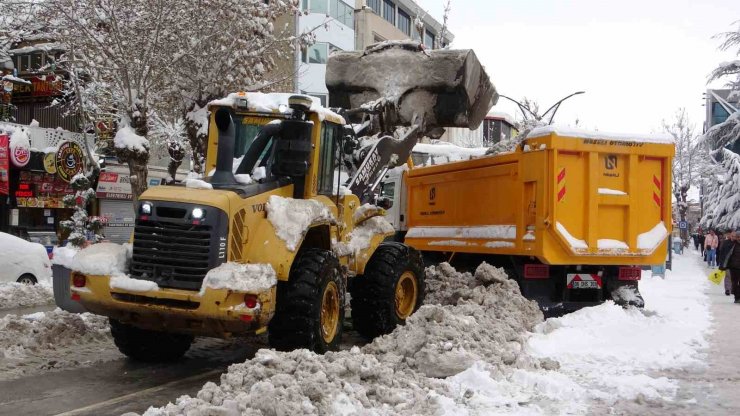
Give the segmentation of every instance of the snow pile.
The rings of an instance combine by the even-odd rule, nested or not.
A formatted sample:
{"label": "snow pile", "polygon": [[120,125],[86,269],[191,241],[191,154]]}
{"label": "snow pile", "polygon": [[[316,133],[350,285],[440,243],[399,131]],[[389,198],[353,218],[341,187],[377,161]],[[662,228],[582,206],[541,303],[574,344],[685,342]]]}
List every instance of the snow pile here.
{"label": "snow pile", "polygon": [[253,183],[253,180],[250,174],[235,174],[234,176],[236,181],[240,184],[247,185]]}
{"label": "snow pile", "polygon": [[598,188],[598,194],[605,195],[628,195],[625,192],[608,188]]}
{"label": "snow pile", "polygon": [[132,248],[130,244],[99,243],[90,246],[80,251],[73,258],[70,269],[89,275],[118,275],[125,274],[128,269],[128,264],[131,257],[131,252]]}
{"label": "snow pile", "polygon": [[206,288],[219,289],[228,289],[241,292],[258,293],[268,290],[277,284],[276,274],[273,268],[270,264],[244,264],[229,262],[221,265],[209,271],[204,279],[202,287],[200,291],[200,296],[204,296]]}
{"label": "snow pile", "polygon": [[645,143],[670,144],[674,144],[675,140],[670,134],[642,134],[612,133],[600,131],[592,131],[564,126],[549,125],[535,128],[528,134],[527,139],[538,137],[548,136],[553,134],[560,137],[571,138],[577,138],[608,142],[616,142],[615,144],[623,143],[626,145],[639,146]]}
{"label": "snow pile", "polygon": [[[272,93],[250,92],[241,92],[237,93],[230,93],[227,97],[212,101],[207,106],[226,106],[236,108],[237,103],[246,100],[246,106],[249,111],[265,113],[283,113],[292,112],[288,105],[290,97],[300,95],[292,93]],[[321,121],[328,117],[333,117],[341,120],[341,124],[345,124],[344,119],[339,115],[321,105],[321,101],[316,97],[304,95],[299,96],[310,99],[312,104],[309,111],[317,113]]]}
{"label": "snow pile", "polygon": [[[110,278],[109,285],[111,289],[118,289],[133,292],[142,292],[155,291],[160,290],[156,282],[131,278],[125,275],[115,275]],[[76,291],[76,288],[72,289]]]}
{"label": "snow pile", "polygon": [[578,239],[568,232],[568,231],[560,222],[556,222],[556,227],[558,231],[568,242],[573,249],[587,249],[588,247],[587,243],[583,240]]}
{"label": "snow pile", "polygon": [[326,222],[335,220],[333,216],[326,206],[318,201],[309,199],[304,200],[289,198],[285,198],[273,195],[269,199],[266,207],[268,215],[268,219],[272,224],[276,230],[277,235],[285,242],[288,249],[294,251],[310,225],[321,221]]}
{"label": "snow pile", "polygon": [[[184,396],[162,408],[150,408],[145,414],[149,416],[192,414],[254,415],[265,414],[350,414],[367,415],[444,414],[445,410],[459,406],[467,406],[466,402],[479,396],[471,389],[457,391],[452,383],[435,378],[459,374],[471,366],[490,382],[492,377],[502,377],[516,367],[533,369],[557,367],[551,360],[537,361],[523,356],[527,331],[543,319],[535,304],[520,296],[516,283],[507,279],[501,270],[484,264],[472,275],[458,273],[447,265],[429,269],[431,296],[453,300],[449,305],[425,305],[392,333],[379,338],[362,348],[354,347],[350,351],[331,352],[321,356],[302,349],[287,353],[261,349],[254,358],[242,364],[232,365],[222,377],[220,385],[208,382],[197,394],[195,398]],[[441,292],[457,291],[458,281],[468,282],[459,286],[459,296],[450,296]]]}
{"label": "snow pile", "polygon": [[6,309],[44,305],[54,305],[53,291],[51,286],[42,284],[28,285],[12,282],[8,283],[0,283],[0,309]]}
{"label": "snow pile", "polygon": [[74,256],[79,252],[79,249],[69,244],[65,246],[54,246],[53,251],[52,264],[60,265],[69,269],[73,268],[72,267]]}
{"label": "snow pile", "polygon": [[516,239],[516,225],[483,225],[481,226],[459,227],[440,226],[422,227],[413,227],[408,230],[407,234],[407,238],[460,238],[483,239]]}
{"label": "snow pile", "polygon": [[114,138],[114,147],[120,149],[127,149],[134,152],[144,153],[148,152],[149,146],[149,141],[145,138],[136,134],[134,130],[129,126],[125,126],[119,129]]}
{"label": "snow pile", "polygon": [[58,309],[51,312],[41,312],[24,316],[8,315],[0,319],[0,362],[8,360],[20,360],[27,355],[42,350],[59,349],[67,346],[86,343],[96,340],[109,339],[108,318],[87,313],[83,314],[73,314]]}
{"label": "snow pile", "polygon": [[[355,254],[362,250],[369,248],[372,237],[379,235],[387,235],[395,231],[394,227],[384,218],[379,216],[375,216],[364,221],[351,232],[348,237],[348,241],[336,244],[333,248],[336,253],[339,257],[345,256],[351,254]],[[356,211],[355,216],[358,216]]]}
{"label": "snow pile", "polygon": [[624,242],[619,240],[611,239],[598,239],[597,242],[597,248],[601,250],[625,250],[629,249],[628,245]]}
{"label": "snow pile", "polygon": [[599,399],[609,403],[619,399],[633,400],[640,398],[672,398],[677,388],[677,382],[653,374],[660,370],[676,369],[692,365],[702,365],[707,342],[705,338],[711,324],[709,301],[704,291],[707,282],[703,266],[693,253],[674,257],[673,271],[668,271],[665,279],[645,277],[645,272],[639,287],[646,304],[645,310],[619,307],[611,302],[578,311],[560,318],[549,319],[538,327],[529,342],[529,352],[536,357],[557,359],[561,365],[561,372],[580,386],[567,400]]}
{"label": "snow pile", "polygon": [[213,189],[213,185],[200,179],[192,178],[188,178],[183,181],[185,185],[187,188],[196,189],[209,189],[207,190]]}
{"label": "snow pile", "polygon": [[668,232],[665,226],[662,221],[654,227],[649,231],[638,235],[637,244],[639,249],[652,251],[668,236]]}
{"label": "snow pile", "polygon": [[10,135],[9,148],[12,151],[18,148],[30,150],[31,146],[30,136],[27,129],[21,128],[15,128]]}
{"label": "snow pile", "polygon": [[423,166],[429,164],[433,165],[450,162],[467,160],[485,155],[488,148],[484,147],[467,148],[458,146],[451,143],[440,142],[436,144],[420,143],[414,145],[413,152],[417,154],[421,153],[432,157],[428,161],[421,164]]}

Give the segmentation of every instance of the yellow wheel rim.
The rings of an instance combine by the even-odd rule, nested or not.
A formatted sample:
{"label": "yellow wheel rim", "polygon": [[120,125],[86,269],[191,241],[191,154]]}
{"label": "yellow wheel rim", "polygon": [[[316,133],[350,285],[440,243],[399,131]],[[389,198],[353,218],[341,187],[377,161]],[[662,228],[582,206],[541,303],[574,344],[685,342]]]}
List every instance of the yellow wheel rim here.
{"label": "yellow wheel rim", "polygon": [[401,275],[396,285],[395,292],[395,311],[398,318],[404,320],[410,316],[413,312],[417,302],[418,292],[417,281],[413,273],[408,270]]}
{"label": "yellow wheel rim", "polygon": [[340,300],[338,287],[335,282],[329,282],[324,291],[322,299],[320,320],[322,337],[326,343],[331,343],[336,335],[338,329],[339,321]]}

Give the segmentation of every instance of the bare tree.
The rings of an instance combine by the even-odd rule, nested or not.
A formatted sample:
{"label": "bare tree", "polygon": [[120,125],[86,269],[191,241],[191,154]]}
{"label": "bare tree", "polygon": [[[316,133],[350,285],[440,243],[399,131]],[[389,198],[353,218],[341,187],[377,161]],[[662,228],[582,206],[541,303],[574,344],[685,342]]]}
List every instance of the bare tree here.
{"label": "bare tree", "polygon": [[[680,108],[676,113],[671,123],[663,121],[663,129],[673,137],[675,142],[675,155],[672,161],[672,182],[678,217],[680,221],[686,221],[688,209],[688,193],[690,188],[699,184],[703,168],[708,165],[708,156],[703,145],[695,134],[693,125],[690,121],[684,108]],[[681,232],[683,241],[688,242],[688,230],[684,228]]]}
{"label": "bare tree", "polygon": [[446,0],[444,3],[443,23],[438,35],[436,48],[443,48],[449,45],[443,44],[447,35],[448,29],[448,22],[451,10],[451,0]]}

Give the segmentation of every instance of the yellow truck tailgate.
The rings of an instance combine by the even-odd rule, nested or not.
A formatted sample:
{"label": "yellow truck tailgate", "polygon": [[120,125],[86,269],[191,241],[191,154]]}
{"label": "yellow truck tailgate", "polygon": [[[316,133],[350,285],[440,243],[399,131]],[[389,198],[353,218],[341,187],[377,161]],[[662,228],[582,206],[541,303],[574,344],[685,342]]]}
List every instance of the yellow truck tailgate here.
{"label": "yellow truck tailgate", "polygon": [[536,129],[516,152],[435,166],[410,169],[407,180],[409,193],[407,242],[419,250],[533,256],[545,264],[565,264],[662,264],[665,259],[668,235],[671,227],[671,160],[675,148],[670,138],[661,136],[639,137],[550,127]]}

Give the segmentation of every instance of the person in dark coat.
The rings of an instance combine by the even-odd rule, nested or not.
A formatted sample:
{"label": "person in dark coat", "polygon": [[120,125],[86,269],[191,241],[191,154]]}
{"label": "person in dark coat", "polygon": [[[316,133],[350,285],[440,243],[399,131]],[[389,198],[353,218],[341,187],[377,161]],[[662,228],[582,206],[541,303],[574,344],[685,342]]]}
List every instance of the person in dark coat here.
{"label": "person in dark coat", "polygon": [[706,257],[704,245],[705,243],[706,236],[704,232],[700,232],[698,238],[699,241],[702,258],[706,261]]}
{"label": "person in dark coat", "polygon": [[[732,230],[725,230],[722,234],[720,238],[720,243],[717,254],[718,263],[723,263],[723,260],[727,258],[728,253],[733,245],[733,234],[734,234]],[[724,280],[725,293],[728,297],[732,292],[732,283],[729,271],[725,270],[726,274]]]}
{"label": "person in dark coat", "polygon": [[729,270],[732,284],[731,293],[734,295],[735,303],[740,304],[740,229],[736,229],[732,237],[732,243],[725,257],[721,263],[722,270]]}

